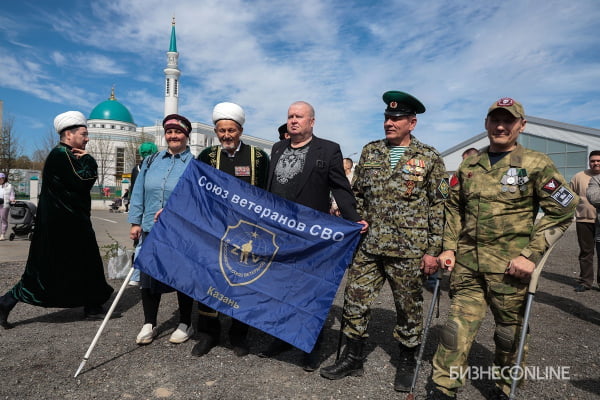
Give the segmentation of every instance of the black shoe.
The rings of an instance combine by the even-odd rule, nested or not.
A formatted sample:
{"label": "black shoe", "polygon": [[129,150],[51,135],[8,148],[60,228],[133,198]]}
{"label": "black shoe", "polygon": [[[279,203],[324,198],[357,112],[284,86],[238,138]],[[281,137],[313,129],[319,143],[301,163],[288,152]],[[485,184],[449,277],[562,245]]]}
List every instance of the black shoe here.
{"label": "black shoe", "polygon": [[0,297],[0,325],[5,329],[10,329],[14,326],[8,322],[7,319],[10,312],[15,306],[18,302],[9,292],[3,296]]}
{"label": "black shoe", "polygon": [[353,339],[349,339],[342,357],[334,364],[326,367],[321,368],[320,373],[321,376],[328,379],[335,380],[343,378],[347,376],[362,376],[364,372],[363,367],[363,356],[364,340],[362,339],[357,340]]}
{"label": "black shoe", "polygon": [[230,343],[231,343],[234,354],[239,357],[243,357],[249,354],[249,347],[246,338],[230,338]]}
{"label": "black shoe", "polygon": [[452,395],[452,396],[447,395],[440,390],[436,388],[435,388],[430,392],[428,393],[427,400],[454,400],[456,399],[456,395]]}
{"label": "black shoe", "polygon": [[[84,319],[86,320],[95,321],[100,320],[104,320],[107,314],[107,313],[102,306],[84,306]],[[121,313],[113,312],[110,317],[111,319],[118,318],[122,317]]]}
{"label": "black shoe", "polygon": [[307,372],[313,372],[319,368],[320,364],[320,350],[313,350],[312,352],[303,354],[302,365],[303,370]]}
{"label": "black shoe", "polygon": [[419,346],[413,348],[409,348],[401,344],[400,345],[400,355],[397,369],[394,382],[394,389],[399,392],[409,392],[411,388],[415,369],[416,367],[416,361],[415,356]]}
{"label": "black shoe", "polygon": [[509,396],[505,394],[502,390],[502,389],[497,386],[495,386],[494,390],[488,400],[509,400]]}
{"label": "black shoe", "polygon": [[266,349],[260,352],[258,356],[262,358],[270,358],[278,355],[288,350],[292,349],[293,346],[288,343],[276,338],[275,338]]}
{"label": "black shoe", "polygon": [[591,289],[590,287],[583,284],[579,284],[579,285],[575,287],[574,291],[577,292],[584,292]]}
{"label": "black shoe", "polygon": [[214,347],[218,344],[218,340],[214,337],[204,332],[198,333],[199,339],[192,349],[191,354],[195,356],[200,357],[206,354]]}

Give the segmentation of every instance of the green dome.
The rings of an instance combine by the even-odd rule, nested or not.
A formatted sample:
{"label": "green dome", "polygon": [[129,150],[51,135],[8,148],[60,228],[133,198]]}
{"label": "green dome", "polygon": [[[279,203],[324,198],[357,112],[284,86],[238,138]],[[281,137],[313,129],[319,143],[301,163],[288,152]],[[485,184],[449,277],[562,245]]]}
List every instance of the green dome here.
{"label": "green dome", "polygon": [[112,120],[120,121],[128,123],[135,124],[132,115],[126,107],[116,100],[114,96],[114,90],[108,100],[102,102],[95,107],[89,115],[89,119]]}

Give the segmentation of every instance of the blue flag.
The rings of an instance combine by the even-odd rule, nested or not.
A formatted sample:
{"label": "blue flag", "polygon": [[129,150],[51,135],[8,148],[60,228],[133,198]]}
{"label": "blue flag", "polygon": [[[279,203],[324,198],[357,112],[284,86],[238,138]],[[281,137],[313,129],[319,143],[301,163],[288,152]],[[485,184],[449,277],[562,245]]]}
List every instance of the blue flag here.
{"label": "blue flag", "polygon": [[134,265],[142,271],[212,308],[281,339],[306,352],[311,351],[323,326],[346,268],[350,263],[359,240],[361,225],[291,202],[249,184],[199,161],[195,160],[190,163],[171,195],[159,219],[144,242]]}

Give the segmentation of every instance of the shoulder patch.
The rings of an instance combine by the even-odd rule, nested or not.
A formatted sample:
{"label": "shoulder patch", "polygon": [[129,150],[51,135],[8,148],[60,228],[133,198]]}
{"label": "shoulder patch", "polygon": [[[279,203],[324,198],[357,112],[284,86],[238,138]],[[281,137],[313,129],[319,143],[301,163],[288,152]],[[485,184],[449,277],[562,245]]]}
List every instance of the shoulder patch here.
{"label": "shoulder patch", "polygon": [[440,194],[444,199],[448,197],[450,185],[449,186],[448,179],[446,178],[442,178],[440,181],[437,189]]}
{"label": "shoulder patch", "polygon": [[562,186],[559,189],[554,192],[551,196],[557,203],[564,207],[568,206],[574,198],[574,196],[566,187]]}
{"label": "shoulder patch", "polygon": [[458,178],[456,174],[452,174],[452,175],[449,182],[449,186],[451,187],[455,187],[459,182]]}
{"label": "shoulder patch", "polygon": [[545,183],[542,189],[543,190],[548,193],[551,194],[560,186],[562,185],[559,181],[553,178],[552,178],[547,182]]}

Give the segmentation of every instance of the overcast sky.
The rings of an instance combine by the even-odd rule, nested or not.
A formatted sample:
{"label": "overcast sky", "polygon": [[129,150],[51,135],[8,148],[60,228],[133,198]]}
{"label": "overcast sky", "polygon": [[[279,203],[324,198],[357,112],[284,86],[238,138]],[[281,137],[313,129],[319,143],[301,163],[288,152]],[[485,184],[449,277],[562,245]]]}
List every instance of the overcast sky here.
{"label": "overcast sky", "polygon": [[210,123],[213,105],[226,100],[240,104],[246,111],[245,134],[276,140],[276,128],[285,121],[289,104],[297,100],[309,101],[316,109],[315,135],[339,142],[346,157],[355,154],[368,142],[383,137],[383,93],[388,90],[407,91],[422,101],[427,108],[413,134],[442,151],[482,131],[488,105],[500,97],[512,97],[523,102],[527,115],[600,129],[600,3],[596,0],[527,0],[494,2],[466,0],[395,1],[323,0],[288,1],[186,0],[64,0],[42,1],[3,1],[0,17],[0,98],[4,103],[4,118],[12,117],[26,155],[30,155],[52,127],[53,116],[67,110],[79,110],[88,115],[97,104],[107,99],[114,84],[117,99],[130,110],[138,126],[152,125],[164,115],[164,72],[173,15],[176,19],[177,45],[179,53],[180,85],[179,112],[193,121]]}

